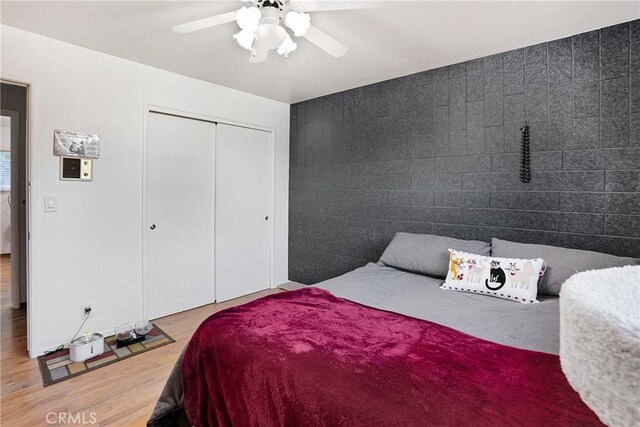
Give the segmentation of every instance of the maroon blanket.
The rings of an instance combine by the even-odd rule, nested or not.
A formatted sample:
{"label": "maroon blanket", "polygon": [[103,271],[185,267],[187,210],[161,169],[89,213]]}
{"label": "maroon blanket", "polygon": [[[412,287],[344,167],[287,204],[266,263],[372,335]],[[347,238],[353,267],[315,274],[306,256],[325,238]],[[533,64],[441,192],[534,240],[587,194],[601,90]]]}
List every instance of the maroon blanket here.
{"label": "maroon blanket", "polygon": [[233,425],[237,426],[334,425],[357,426],[390,425],[581,425],[600,425],[598,418],[581,400],[565,379],[557,356],[505,346],[479,339],[437,324],[371,308],[338,298],[321,289],[308,288],[274,295],[217,313],[203,322],[194,335],[185,353],[181,372],[184,392],[184,408],[191,423],[196,426]]}

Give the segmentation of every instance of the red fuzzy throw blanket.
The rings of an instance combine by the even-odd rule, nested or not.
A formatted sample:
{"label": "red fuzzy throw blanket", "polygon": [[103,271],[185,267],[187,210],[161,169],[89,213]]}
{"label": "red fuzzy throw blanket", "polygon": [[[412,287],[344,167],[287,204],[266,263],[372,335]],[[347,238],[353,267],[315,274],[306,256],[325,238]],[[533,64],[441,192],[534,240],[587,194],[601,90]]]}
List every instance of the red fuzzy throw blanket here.
{"label": "red fuzzy throw blanket", "polygon": [[335,297],[326,291],[314,287],[274,295],[214,314],[201,324],[187,348],[181,369],[185,412],[194,426],[307,426],[482,425],[574,426],[601,425],[597,417],[581,400],[565,379],[557,356],[492,343],[437,324],[367,307]]}

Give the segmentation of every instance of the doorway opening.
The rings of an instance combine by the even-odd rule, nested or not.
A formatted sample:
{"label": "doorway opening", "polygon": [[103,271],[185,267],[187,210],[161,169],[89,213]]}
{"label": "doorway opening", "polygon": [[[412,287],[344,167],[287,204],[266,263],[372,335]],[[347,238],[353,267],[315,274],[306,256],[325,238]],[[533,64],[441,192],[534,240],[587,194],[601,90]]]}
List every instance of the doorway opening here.
{"label": "doorway opening", "polygon": [[28,221],[28,89],[27,85],[2,80],[0,96],[0,241],[0,280],[1,284],[0,305],[2,313],[2,337],[3,352],[9,347],[14,355],[28,355],[27,323]]}

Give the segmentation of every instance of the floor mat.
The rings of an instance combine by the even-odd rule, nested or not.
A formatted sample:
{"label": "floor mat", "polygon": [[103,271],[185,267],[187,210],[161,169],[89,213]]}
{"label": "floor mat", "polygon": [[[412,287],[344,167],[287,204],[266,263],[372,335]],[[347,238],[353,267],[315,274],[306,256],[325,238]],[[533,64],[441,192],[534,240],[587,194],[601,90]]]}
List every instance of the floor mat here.
{"label": "floor mat", "polygon": [[131,357],[175,342],[175,340],[154,324],[154,328],[146,335],[145,340],[120,348],[116,348],[116,342],[115,335],[105,337],[104,348],[104,353],[98,356],[86,360],[82,362],[72,362],[70,359],[69,349],[66,349],[38,357],[38,360],[44,387],[55,384]]}

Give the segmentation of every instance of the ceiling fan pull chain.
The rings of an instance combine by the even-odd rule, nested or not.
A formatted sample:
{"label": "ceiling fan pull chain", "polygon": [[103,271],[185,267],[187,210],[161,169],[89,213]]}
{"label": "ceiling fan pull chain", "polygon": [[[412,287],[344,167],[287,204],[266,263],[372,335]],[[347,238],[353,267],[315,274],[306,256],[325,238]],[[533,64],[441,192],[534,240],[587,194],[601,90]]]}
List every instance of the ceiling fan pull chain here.
{"label": "ceiling fan pull chain", "polygon": [[530,157],[530,136],[528,122],[527,124],[526,120],[524,126],[520,130],[522,134],[521,153],[521,165],[520,178],[521,182],[525,183],[529,183],[531,180]]}

